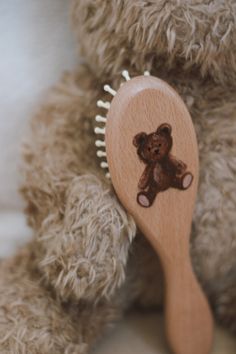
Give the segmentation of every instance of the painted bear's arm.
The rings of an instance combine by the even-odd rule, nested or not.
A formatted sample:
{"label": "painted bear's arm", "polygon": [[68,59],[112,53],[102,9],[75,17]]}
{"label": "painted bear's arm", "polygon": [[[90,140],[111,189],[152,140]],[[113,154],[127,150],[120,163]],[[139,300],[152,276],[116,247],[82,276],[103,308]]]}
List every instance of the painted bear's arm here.
{"label": "painted bear's arm", "polygon": [[[133,222],[127,215],[107,186],[103,182],[91,175],[97,168],[96,154],[94,147],[93,123],[95,113],[91,107],[96,107],[97,92],[91,91],[94,86],[94,78],[86,70],[78,75],[67,75],[55,89],[48,103],[44,105],[32,123],[32,133],[24,150],[24,170],[25,180],[22,191],[27,202],[28,221],[35,230],[36,237],[34,250],[36,257],[36,264],[47,284],[54,287],[59,296],[65,298],[72,297],[78,299],[83,298],[94,300],[106,295],[111,295],[117,287],[121,285],[124,280],[125,270],[129,247],[132,239],[135,234],[135,226]],[[89,175],[82,174],[89,171]]]}
{"label": "painted bear's arm", "polygon": [[141,177],[140,178],[138,185],[138,188],[142,190],[146,189],[148,186],[150,182],[151,173],[152,171],[152,167],[149,165],[148,164],[145,168],[145,169]]}
{"label": "painted bear's arm", "polygon": [[185,172],[187,168],[187,165],[183,162],[182,161],[175,158],[174,156],[170,155],[169,156],[170,162],[175,169],[177,174],[181,174]]}

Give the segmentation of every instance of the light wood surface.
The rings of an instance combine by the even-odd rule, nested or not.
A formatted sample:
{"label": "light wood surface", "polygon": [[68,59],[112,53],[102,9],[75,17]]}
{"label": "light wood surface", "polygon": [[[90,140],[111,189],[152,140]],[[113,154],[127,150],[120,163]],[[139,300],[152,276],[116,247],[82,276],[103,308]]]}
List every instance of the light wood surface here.
{"label": "light wood surface", "polygon": [[[161,260],[166,282],[166,333],[173,352],[177,354],[206,354],[210,352],[212,340],[213,324],[211,313],[205,297],[193,273],[189,255],[189,239],[198,181],[198,151],[195,133],[190,116],[183,102],[174,90],[163,81],[153,77],[140,76],[129,81],[120,88],[112,101],[108,114],[105,134],[107,158],[113,186],[121,202],[127,210],[134,218],[137,224],[157,252]],[[140,132],[152,133],[163,123],[169,123],[172,128],[173,146],[170,153],[186,163],[188,170],[195,176],[191,185],[187,190],[180,190],[172,188],[158,194],[152,206],[148,208],[144,208],[137,203],[138,182],[145,166],[137,156],[137,151],[132,142],[135,135]]]}

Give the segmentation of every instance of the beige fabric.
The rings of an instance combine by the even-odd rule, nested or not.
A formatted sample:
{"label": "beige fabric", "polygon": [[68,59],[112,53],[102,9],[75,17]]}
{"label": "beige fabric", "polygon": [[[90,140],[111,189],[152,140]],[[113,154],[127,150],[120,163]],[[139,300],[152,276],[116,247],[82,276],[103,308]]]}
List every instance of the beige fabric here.
{"label": "beige fabric", "polygon": [[[154,313],[148,314],[140,314],[134,313],[129,315],[101,341],[98,344],[96,348],[93,352],[93,354],[170,354],[165,341],[163,325],[164,325],[162,316]],[[236,348],[236,339],[226,331],[218,326],[215,329],[213,346],[211,354],[235,354]]]}

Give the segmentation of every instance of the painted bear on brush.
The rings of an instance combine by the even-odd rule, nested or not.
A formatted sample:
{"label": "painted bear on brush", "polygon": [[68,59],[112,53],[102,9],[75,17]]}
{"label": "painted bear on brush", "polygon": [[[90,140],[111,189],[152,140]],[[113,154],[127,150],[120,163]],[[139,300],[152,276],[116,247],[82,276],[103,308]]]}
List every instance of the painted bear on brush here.
{"label": "painted bear on brush", "polygon": [[138,187],[141,191],[137,195],[137,202],[143,207],[150,207],[153,203],[157,194],[158,193],[166,190],[171,187],[183,190],[187,189],[192,184],[193,176],[190,172],[186,171],[187,167],[186,164],[172,156],[170,152],[173,144],[173,140],[171,134],[171,126],[165,122],[159,126],[155,132],[148,134],[142,132],[136,135],[133,140],[133,144],[137,149],[137,153],[141,161],[145,163],[146,167],[138,183]]}

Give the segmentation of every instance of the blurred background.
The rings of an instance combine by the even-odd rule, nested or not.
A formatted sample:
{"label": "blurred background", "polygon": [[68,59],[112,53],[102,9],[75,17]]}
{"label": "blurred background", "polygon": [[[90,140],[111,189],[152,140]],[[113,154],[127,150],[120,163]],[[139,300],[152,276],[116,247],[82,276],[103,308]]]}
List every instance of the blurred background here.
{"label": "blurred background", "polygon": [[0,76],[1,80],[0,89],[0,257],[12,253],[16,247],[30,237],[30,230],[27,229],[22,211],[23,207],[23,202],[17,191],[20,183],[19,167],[20,163],[20,145],[28,126],[28,121],[48,88],[57,81],[64,70],[74,68],[76,57],[74,50],[73,39],[69,24],[69,1],[61,0],[9,0],[0,2],[0,31],[1,35],[0,44]]}
{"label": "blurred background", "polygon": [[[20,151],[21,141],[27,133],[28,121],[43,98],[46,90],[57,81],[64,70],[73,68],[78,60],[73,42],[73,34],[71,33],[68,14],[69,8],[69,0],[8,0],[0,2],[0,31],[1,35],[0,44],[0,76],[1,80],[0,93],[0,258],[10,255],[18,247],[31,237],[31,231],[26,225],[23,212],[24,204],[17,191],[21,180],[19,171],[20,161]],[[135,354],[168,354],[169,352],[165,343],[162,316],[154,313],[144,314],[133,314],[128,316],[103,340],[98,344],[94,354]],[[232,354],[236,353],[235,342],[231,336],[222,329],[216,328],[213,354]]]}

